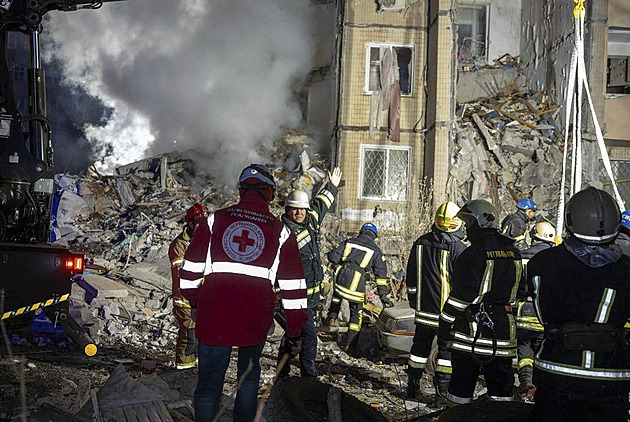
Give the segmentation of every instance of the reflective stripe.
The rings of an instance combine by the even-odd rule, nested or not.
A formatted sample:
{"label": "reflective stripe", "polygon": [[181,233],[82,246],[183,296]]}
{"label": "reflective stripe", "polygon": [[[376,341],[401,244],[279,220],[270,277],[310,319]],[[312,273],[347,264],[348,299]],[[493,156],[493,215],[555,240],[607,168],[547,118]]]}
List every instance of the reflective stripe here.
{"label": "reflective stripe", "polygon": [[602,369],[588,369],[570,365],[561,364],[539,359],[534,360],[534,366],[542,370],[550,372],[558,373],[570,376],[574,376],[580,378],[587,378],[609,380],[615,381],[618,380],[623,381],[630,380],[630,371],[626,370]]}
{"label": "reflective stripe", "polygon": [[492,286],[492,281],[494,266],[494,260],[486,260],[486,267],[484,273],[483,280],[481,284],[478,297],[473,300],[472,304],[477,304],[481,302],[485,294],[491,290]]}
{"label": "reflective stripe", "polygon": [[440,315],[422,311],[416,311],[416,316],[418,316],[432,319],[439,320],[439,316]]}
{"label": "reflective stripe", "polygon": [[521,241],[526,239],[526,234],[524,234],[522,235],[516,236],[514,239],[516,242]]}
{"label": "reflective stripe", "polygon": [[465,398],[456,396],[448,392],[447,396],[447,400],[458,405],[467,404],[473,401],[472,397],[469,397]]}
{"label": "reflective stripe", "polygon": [[362,277],[361,273],[355,270],[351,284],[349,289],[352,291],[357,291],[358,285]]}
{"label": "reflective stripe", "polygon": [[341,303],[342,299],[337,297],[333,297],[332,300],[333,303]]}
{"label": "reflective stripe", "polygon": [[456,318],[450,315],[443,311],[440,316],[440,318],[448,322],[448,323],[452,323],[454,322]]}
{"label": "reflective stripe", "polygon": [[354,331],[360,331],[360,326],[359,324],[351,323],[350,325],[349,323],[348,329]]}
{"label": "reflective stripe", "polygon": [[313,295],[315,293],[321,292],[320,291],[321,286],[319,285],[316,286],[312,287],[307,289],[307,296]]}
{"label": "reflective stripe", "polygon": [[417,292],[417,288],[413,287],[414,288],[410,287],[407,287],[407,293],[415,293]]}
{"label": "reflective stripe", "polygon": [[278,284],[281,290],[289,291],[291,290],[295,290],[306,289],[306,283],[305,279],[278,279]]}
{"label": "reflective stripe", "polygon": [[491,402],[492,401],[496,401],[509,402],[514,400],[512,396],[501,397],[499,396],[488,396]]}
{"label": "reflective stripe", "polygon": [[270,274],[271,270],[267,268],[251,265],[234,262],[215,262],[212,266],[212,273],[228,273],[244,275],[249,276],[271,280]]}
{"label": "reflective stripe", "polygon": [[280,233],[279,243],[275,258],[269,272],[268,278],[271,282],[273,286],[277,277],[277,272],[279,267],[280,261],[280,256],[281,250],[284,244],[291,234],[289,229],[286,225]]}
{"label": "reflective stripe", "polygon": [[539,319],[539,321],[542,325],[544,322],[542,317],[542,313],[540,309],[539,299],[540,283],[541,281],[540,276],[535,276],[531,278],[534,285],[534,303],[535,309]]}
{"label": "reflective stripe", "polygon": [[282,299],[282,305],[285,310],[303,309],[307,307],[307,300],[306,298],[303,298],[299,299]]}
{"label": "reflective stripe", "polygon": [[[467,336],[459,332],[454,332],[454,338],[464,341],[472,343],[475,341],[474,337]],[[497,340],[497,346],[499,347],[503,346],[504,347],[516,347],[516,341]],[[492,340],[481,338],[477,339],[477,344],[491,345],[493,344]]]}
{"label": "reflective stripe", "polygon": [[198,362],[196,360],[195,362],[185,363],[180,363],[176,364],[176,369],[180,370],[184,369],[188,369],[196,366]]}
{"label": "reflective stripe", "polygon": [[173,299],[173,304],[176,306],[178,306],[186,308],[191,308],[189,301],[185,299]]}
{"label": "reflective stripe", "polygon": [[328,192],[326,191],[322,191],[321,193],[316,196],[316,198],[322,200],[326,205],[329,209],[331,207],[333,200],[334,202],[334,197],[331,198],[332,195]]}
{"label": "reflective stripe", "polygon": [[527,366],[533,366],[533,364],[534,360],[531,358],[524,358],[518,361],[518,368],[519,370],[524,367]]}
{"label": "reflective stripe", "polygon": [[604,241],[612,239],[617,236],[617,235],[616,231],[615,233],[609,235],[601,236],[589,236],[581,234],[573,233],[577,238],[582,240],[589,241],[594,242],[592,241],[599,242]]}
{"label": "reflective stripe", "polygon": [[296,237],[298,241],[302,240],[303,239],[309,235],[309,231],[307,230],[303,230],[302,232],[298,233]]}
{"label": "reflective stripe", "polygon": [[187,260],[183,260],[183,263],[181,269],[190,272],[203,274],[204,270],[205,270],[206,264],[205,262],[195,262]]}
{"label": "reflective stripe", "polygon": [[421,309],[421,291],[422,287],[423,255],[423,245],[418,245],[417,252],[417,261],[418,265],[417,274],[417,283],[418,293],[416,299],[416,309]]}
{"label": "reflective stripe", "polygon": [[440,268],[441,290],[440,305],[440,309],[442,309],[449,295],[450,291],[449,277],[448,270],[448,258],[449,252],[442,249],[441,253]]}
{"label": "reflective stripe", "polygon": [[452,372],[452,367],[448,366],[446,366],[436,365],[435,371],[438,372],[449,374],[453,373]]}
{"label": "reflective stripe", "polygon": [[593,368],[594,358],[595,353],[589,350],[584,350],[583,353],[583,362],[582,366],[586,368]]}
{"label": "reflective stripe", "polygon": [[514,285],[512,289],[509,302],[511,303],[515,301],[516,300],[516,296],[518,292],[518,287],[520,283],[522,276],[522,271],[523,269],[522,262],[518,260],[515,260],[514,263],[516,268],[515,281]]}
{"label": "reflective stripe", "polygon": [[427,326],[435,327],[439,327],[439,322],[437,321],[429,320],[418,317],[415,317],[414,322],[418,324],[429,325]]}
{"label": "reflective stripe", "polygon": [[387,286],[387,279],[383,278],[377,278],[376,280],[376,284],[380,286]]}
{"label": "reflective stripe", "polygon": [[[449,346],[450,348],[466,352],[472,354],[472,347],[468,345],[455,342],[449,342]],[[516,355],[515,349],[510,349],[506,350],[498,349],[495,355],[501,357],[512,357]],[[475,345],[475,354],[481,354],[490,356],[494,354],[492,349],[483,348]]]}
{"label": "reflective stripe", "polygon": [[180,289],[192,289],[197,288],[202,284],[203,280],[203,278],[193,280],[183,279],[180,280]]}
{"label": "reflective stripe", "polygon": [[359,266],[363,268],[366,268],[370,261],[375,251],[371,249],[362,245],[347,242],[345,248],[344,247],[343,260],[347,258],[352,251],[352,249],[356,249],[364,252],[365,254]]}
{"label": "reflective stripe", "polygon": [[540,324],[526,323],[517,322],[517,327],[518,329],[522,329],[536,331],[544,331],[544,327]]}
{"label": "reflective stripe", "polygon": [[307,210],[308,214],[312,215],[316,221],[319,221],[319,214],[314,210]]}
{"label": "reflective stripe", "polygon": [[450,367],[452,366],[450,360],[442,359],[438,359],[437,361],[437,365],[445,366]]}
{"label": "reflective stripe", "polygon": [[416,356],[412,354],[410,354],[409,360],[416,363],[426,364],[428,361],[428,357],[424,357]]}
{"label": "reflective stripe", "polygon": [[183,257],[180,257],[176,258],[171,261],[171,265],[174,266],[180,266],[184,261]]}
{"label": "reflective stripe", "polygon": [[457,299],[451,296],[447,300],[446,304],[447,303],[458,309],[463,311],[464,310],[471,304]]}
{"label": "reflective stripe", "polygon": [[616,289],[605,288],[598,309],[595,319],[595,323],[606,324],[609,317],[611,305],[612,305],[615,299],[616,293]]}
{"label": "reflective stripe", "polygon": [[354,292],[347,289],[342,286],[335,284],[335,292],[340,296],[348,300],[356,302],[362,302],[364,301],[365,293],[358,292]]}

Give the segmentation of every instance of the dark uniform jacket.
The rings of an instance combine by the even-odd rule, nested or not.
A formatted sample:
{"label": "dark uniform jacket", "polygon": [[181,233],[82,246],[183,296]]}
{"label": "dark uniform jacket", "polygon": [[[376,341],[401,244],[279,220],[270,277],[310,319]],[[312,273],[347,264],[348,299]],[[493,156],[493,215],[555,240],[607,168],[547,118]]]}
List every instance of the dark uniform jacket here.
{"label": "dark uniform jacket", "polygon": [[619,233],[616,239],[616,243],[619,245],[624,255],[630,256],[630,235],[626,234],[622,229]]}
{"label": "dark uniform jacket", "polygon": [[282,217],[282,220],[290,229],[297,238],[307,286],[307,296],[309,308],[317,306],[320,300],[320,286],[324,276],[321,262],[320,251],[318,243],[318,234],[324,217],[327,213],[332,205],[338,193],[338,189],[330,183],[327,183],[311,202],[311,207],[307,212],[306,218],[304,222],[299,224],[289,219],[285,213]]}
{"label": "dark uniform jacket", "polygon": [[[536,331],[543,331],[543,327],[540,323],[536,314],[533,302],[531,299],[531,292],[526,292],[523,297],[519,297],[517,316],[517,328],[522,329],[526,329]],[[524,271],[525,275],[527,271],[527,264],[532,257],[543,250],[551,249],[552,245],[548,243],[538,241],[528,249],[521,251],[521,257],[525,269]]]}
{"label": "dark uniform jacket", "polygon": [[501,224],[501,232],[514,240],[515,245],[520,251],[528,248],[526,240],[526,235],[528,228],[529,220],[525,212],[519,209],[514,213],[506,217]]}
{"label": "dark uniform jacket", "polygon": [[[512,240],[491,229],[483,229],[469,234],[472,244],[459,256],[454,265],[450,296],[447,300],[440,316],[439,338],[441,342],[447,341],[447,347],[454,352],[473,354],[473,343],[475,343],[474,354],[504,358],[516,356],[515,322],[508,305],[516,301],[518,289],[524,287],[522,280],[522,265],[519,251],[514,246]],[[496,351],[494,351],[492,330],[487,326],[473,322],[471,316],[477,313],[482,304],[492,320],[496,337]]]}
{"label": "dark uniform jacket", "polygon": [[373,236],[368,233],[364,233],[355,238],[346,240],[329,252],[328,259],[333,263],[338,265],[334,290],[337,295],[353,302],[364,302],[366,287],[365,272],[371,271],[375,274],[379,295],[387,294],[387,267],[380,249],[374,242]]}
{"label": "dark uniform jacket", "polygon": [[457,257],[466,249],[466,245],[462,242],[464,235],[462,229],[451,233],[447,233],[439,230],[434,227],[432,231],[418,238],[412,247],[407,266],[406,277],[407,294],[410,307],[415,308],[415,323],[437,328],[439,324],[439,316],[443,306],[450,293],[452,272],[453,265]]}
{"label": "dark uniform jacket", "polygon": [[558,246],[540,253],[530,260],[528,266],[528,288],[533,292],[537,313],[545,329],[545,340],[534,362],[534,368],[545,373],[541,380],[536,374],[537,383],[550,390],[560,385],[571,390],[594,385],[584,380],[598,380],[600,388],[596,388],[600,393],[607,388],[600,383],[615,381],[617,385],[630,383],[630,369],[624,363],[624,355],[622,342],[613,342],[613,348],[609,350],[592,350],[594,348],[603,348],[605,341],[599,341],[592,334],[587,337],[595,340],[596,346],[590,344],[591,350],[582,350],[571,347],[552,334],[564,323],[594,324],[599,327],[606,325],[613,327],[618,331],[622,330],[630,315],[630,258],[623,255],[616,261],[598,268],[588,266],[572,254],[562,243]]}

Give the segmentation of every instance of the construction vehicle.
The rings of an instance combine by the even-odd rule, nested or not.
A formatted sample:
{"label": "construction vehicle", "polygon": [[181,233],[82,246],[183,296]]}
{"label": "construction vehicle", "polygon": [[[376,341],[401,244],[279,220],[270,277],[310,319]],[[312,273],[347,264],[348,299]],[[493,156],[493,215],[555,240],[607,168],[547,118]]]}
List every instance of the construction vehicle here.
{"label": "construction vehicle", "polygon": [[[49,243],[52,202],[54,190],[54,159],[51,126],[47,117],[45,75],[40,62],[40,37],[43,16],[50,11],[73,11],[81,9],[98,9],[104,2],[116,0],[88,1],[84,0],[0,0],[0,290],[0,318],[7,323],[12,318],[32,319],[34,310],[41,309],[55,325],[60,324],[89,357],[97,353],[97,347],[69,313],[69,299],[73,278],[81,275],[84,267],[84,255]],[[29,37],[30,67],[27,72],[28,84],[28,115],[21,115],[18,109],[6,52],[7,40],[10,32],[19,32]]]}

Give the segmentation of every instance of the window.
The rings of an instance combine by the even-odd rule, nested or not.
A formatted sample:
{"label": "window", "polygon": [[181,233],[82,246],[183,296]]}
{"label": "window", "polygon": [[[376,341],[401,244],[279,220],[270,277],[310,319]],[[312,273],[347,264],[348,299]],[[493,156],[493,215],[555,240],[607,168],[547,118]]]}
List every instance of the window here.
{"label": "window", "polygon": [[401,45],[374,43],[367,44],[366,65],[365,94],[370,94],[374,91],[381,88],[382,62],[384,56],[387,49],[391,48],[396,55],[398,65],[400,86],[402,95],[412,95],[413,65],[413,46],[409,45]]}
{"label": "window", "polygon": [[409,177],[410,159],[410,155],[411,151],[409,147],[384,147],[363,145],[361,151],[360,186],[360,197],[366,199],[373,199],[395,201],[407,201],[407,186]]}
{"label": "window", "polygon": [[630,94],[630,29],[614,28],[609,28],[608,49],[607,84],[607,94]]}
{"label": "window", "polygon": [[12,66],[10,71],[11,73],[11,79],[15,81],[23,82],[26,78],[26,68],[23,66],[16,65]]}
{"label": "window", "polygon": [[458,4],[456,17],[457,33],[458,61],[473,61],[477,59],[485,59],[488,35],[487,31],[488,25],[488,5],[476,5]]}

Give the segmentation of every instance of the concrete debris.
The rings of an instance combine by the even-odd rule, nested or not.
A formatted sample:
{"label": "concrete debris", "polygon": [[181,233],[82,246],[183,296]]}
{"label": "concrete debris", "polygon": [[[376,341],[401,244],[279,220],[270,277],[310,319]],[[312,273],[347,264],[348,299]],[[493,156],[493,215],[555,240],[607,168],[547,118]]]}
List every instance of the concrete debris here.
{"label": "concrete debris", "polygon": [[[543,216],[549,218],[555,215],[556,201],[561,176],[562,153],[558,147],[560,134],[556,120],[558,108],[547,96],[521,88],[517,78],[511,81],[505,81],[493,95],[472,102],[459,105],[455,145],[450,174],[457,184],[458,204],[476,198],[490,199],[497,206],[502,218],[513,211],[519,198],[532,197],[539,206]],[[479,72],[468,72],[469,77]]]}

